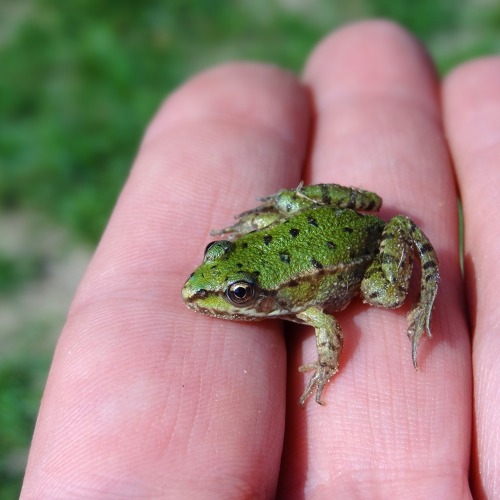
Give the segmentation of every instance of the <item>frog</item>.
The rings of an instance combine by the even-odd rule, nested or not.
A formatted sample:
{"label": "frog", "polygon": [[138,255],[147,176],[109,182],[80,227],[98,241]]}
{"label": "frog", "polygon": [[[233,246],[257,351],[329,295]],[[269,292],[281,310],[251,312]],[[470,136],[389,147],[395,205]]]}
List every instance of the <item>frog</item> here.
{"label": "frog", "polygon": [[200,313],[222,319],[249,321],[277,318],[311,326],[315,329],[317,359],[300,367],[299,372],[311,371],[312,375],[299,401],[301,407],[315,390],[315,401],[323,406],[322,394],[326,385],[338,371],[343,342],[343,331],[334,314],[345,309],[356,296],[369,305],[390,309],[399,308],[407,298],[416,253],[420,262],[420,294],[407,315],[407,334],[411,343],[411,355],[414,368],[418,371],[417,352],[423,334],[432,339],[430,324],[440,277],[438,258],[432,244],[421,228],[405,215],[397,215],[386,222],[377,214],[382,205],[382,198],[375,193],[358,188],[342,186],[338,184],[319,184],[304,186],[302,182],[296,189],[283,189],[272,195],[258,199],[261,204],[236,216],[234,225],[210,233],[218,238],[206,246],[202,263],[191,274],[182,288],[182,299],[188,307]]}

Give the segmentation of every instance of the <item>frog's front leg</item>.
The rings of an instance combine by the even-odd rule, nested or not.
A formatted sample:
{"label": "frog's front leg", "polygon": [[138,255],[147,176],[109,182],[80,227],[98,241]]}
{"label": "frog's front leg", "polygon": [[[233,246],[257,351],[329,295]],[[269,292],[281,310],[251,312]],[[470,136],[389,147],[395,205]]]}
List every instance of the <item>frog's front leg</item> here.
{"label": "frog's front leg", "polygon": [[437,257],[431,243],[418,226],[405,216],[396,216],[387,223],[382,236],[379,252],[367,270],[361,284],[361,295],[366,303],[387,308],[396,308],[403,304],[407,294],[412,270],[414,247],[418,252],[422,270],[420,296],[419,300],[408,314],[408,335],[412,344],[412,361],[417,370],[417,352],[420,339],[424,332],[431,338],[430,323],[433,305],[437,290],[439,279],[439,270]]}
{"label": "frog's front leg", "polygon": [[272,207],[270,206],[260,210],[258,206],[257,209],[242,213],[236,217],[238,220],[235,224],[219,230],[213,230],[209,233],[213,236],[228,236],[228,240],[236,240],[252,231],[259,230],[269,226],[281,220],[280,214]]}
{"label": "frog's front leg", "polygon": [[315,328],[318,358],[316,362],[306,364],[300,367],[299,371],[303,372],[311,370],[315,371],[306,389],[298,402],[302,406],[313,390],[316,386],[316,402],[323,405],[325,403],[321,399],[321,395],[324,387],[328,382],[338,371],[339,359],[343,343],[343,333],[338,323],[334,317],[325,313],[319,306],[313,306],[296,315],[298,319]]}

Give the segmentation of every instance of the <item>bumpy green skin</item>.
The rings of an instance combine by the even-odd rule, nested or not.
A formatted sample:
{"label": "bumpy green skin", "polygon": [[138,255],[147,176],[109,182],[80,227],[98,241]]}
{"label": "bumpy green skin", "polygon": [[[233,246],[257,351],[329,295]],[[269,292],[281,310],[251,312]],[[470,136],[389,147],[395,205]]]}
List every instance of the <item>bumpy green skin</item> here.
{"label": "bumpy green skin", "polygon": [[188,307],[202,313],[224,319],[243,320],[256,320],[273,317],[285,319],[314,326],[316,333],[318,361],[301,366],[300,371],[315,370],[300,402],[301,406],[316,387],[316,402],[323,404],[321,396],[324,386],[338,370],[343,334],[339,325],[331,313],[344,309],[355,295],[359,295],[369,304],[387,308],[397,308],[405,301],[412,272],[414,249],[418,253],[422,269],[420,299],[408,315],[408,335],[412,343],[412,357],[415,368],[419,341],[424,333],[431,337],[429,324],[439,279],[438,261],[432,245],[422,231],[408,217],[396,216],[387,223],[375,216],[357,212],[378,210],[383,202],[376,194],[333,184],[322,184],[281,191],[262,200],[261,206],[239,215],[236,224],[211,234],[228,235],[228,239],[212,242],[207,246],[203,263],[192,273],[182,289],[183,299]]}

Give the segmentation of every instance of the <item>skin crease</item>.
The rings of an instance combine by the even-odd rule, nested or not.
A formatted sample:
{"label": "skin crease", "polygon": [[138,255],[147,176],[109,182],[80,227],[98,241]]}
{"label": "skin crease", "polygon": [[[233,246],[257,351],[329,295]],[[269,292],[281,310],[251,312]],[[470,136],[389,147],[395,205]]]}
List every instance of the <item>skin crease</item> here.
{"label": "skin crease", "polygon": [[[177,497],[232,498],[284,498],[469,498],[496,497],[500,492],[498,420],[498,319],[498,218],[489,217],[486,229],[483,222],[500,187],[498,132],[500,123],[499,92],[500,59],[491,59],[464,65],[447,78],[442,89],[422,48],[400,28],[388,22],[372,21],[347,26],[323,40],[307,60],[302,82],[290,74],[265,65],[233,63],[207,71],[186,83],[166,101],[149,127],[131,173],[91,265],[78,290],[58,344],[39,415],[21,498],[173,498]],[[433,340],[422,339],[418,374],[412,365],[404,310],[388,311],[355,303],[336,317],[345,333],[341,370],[324,391],[325,408],[310,401],[302,410],[296,403],[306,380],[295,368],[315,356],[313,328],[287,325],[286,346],[279,321],[243,323],[216,320],[187,311],[179,294],[184,281],[200,259],[211,230],[231,221],[232,215],[255,205],[255,198],[298,184],[299,180],[357,186],[378,193],[385,200],[381,215],[386,220],[399,212],[412,217],[432,241],[441,262],[441,284],[432,321]],[[464,202],[466,291],[462,287],[457,251],[456,180]],[[473,329],[473,357],[465,317],[469,315]],[[476,384],[472,400],[472,371]]]}

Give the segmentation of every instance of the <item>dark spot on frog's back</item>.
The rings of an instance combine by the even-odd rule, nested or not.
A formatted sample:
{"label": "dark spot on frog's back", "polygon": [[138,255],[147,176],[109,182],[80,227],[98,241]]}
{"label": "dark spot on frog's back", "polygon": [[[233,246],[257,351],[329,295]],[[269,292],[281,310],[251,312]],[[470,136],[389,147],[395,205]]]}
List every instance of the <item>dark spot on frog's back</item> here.
{"label": "dark spot on frog's back", "polygon": [[299,234],[300,233],[299,229],[295,228],[291,228],[289,231],[290,235],[294,238],[296,238]]}
{"label": "dark spot on frog's back", "polygon": [[286,252],[281,252],[279,255],[280,260],[285,263],[289,264],[290,262],[290,255]]}
{"label": "dark spot on frog's back", "polygon": [[349,234],[353,233],[353,228],[349,227],[348,228],[347,226],[343,228],[343,231]]}
{"label": "dark spot on frog's back", "polygon": [[319,227],[318,226],[317,220],[314,217],[310,216],[307,219],[308,224],[309,224],[315,227]]}
{"label": "dark spot on frog's back", "polygon": [[311,258],[311,263],[316,269],[321,270],[323,269],[323,265],[320,262],[313,258]]}
{"label": "dark spot on frog's back", "polygon": [[334,250],[337,248],[337,245],[331,241],[327,241],[326,244],[326,245],[329,249]]}
{"label": "dark spot on frog's back", "polygon": [[271,235],[265,235],[263,239],[265,245],[269,245],[271,243],[272,239],[273,239]]}

